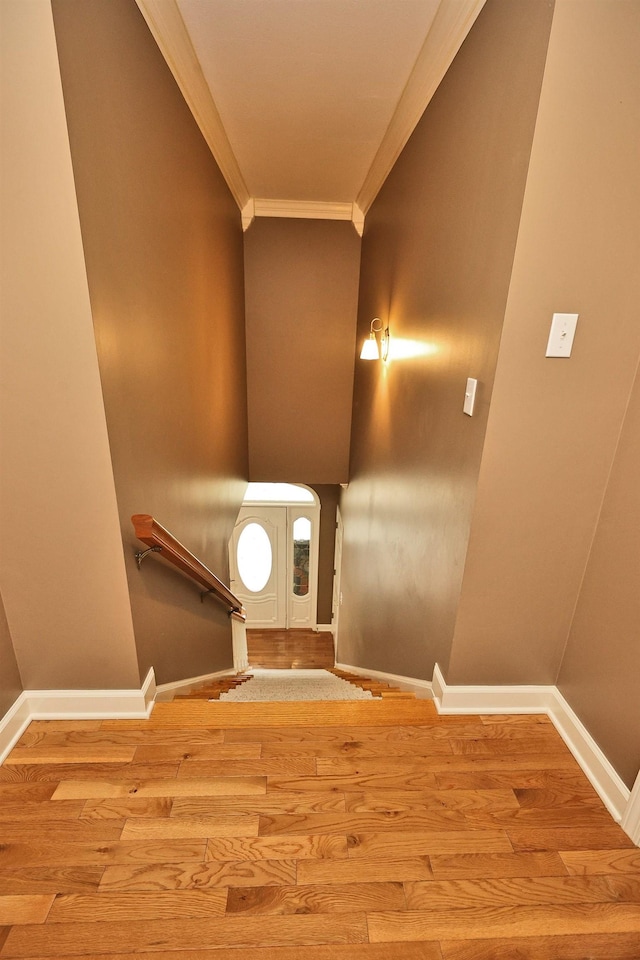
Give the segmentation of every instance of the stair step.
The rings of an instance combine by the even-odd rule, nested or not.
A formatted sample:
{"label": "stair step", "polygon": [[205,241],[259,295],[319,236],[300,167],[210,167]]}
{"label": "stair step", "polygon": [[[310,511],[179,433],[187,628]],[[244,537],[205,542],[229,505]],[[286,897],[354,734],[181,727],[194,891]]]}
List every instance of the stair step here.
{"label": "stair step", "polygon": [[[389,701],[410,701],[416,699],[414,692],[404,690],[379,680],[360,676],[331,666],[323,665],[319,669],[325,669],[335,676],[353,685],[371,693],[374,698]],[[200,701],[218,700],[221,694],[233,689],[252,678],[253,674],[249,673],[245,673],[226,677],[219,680],[206,682],[174,697],[174,701]],[[283,631],[308,635],[309,631]],[[305,663],[297,668],[314,669]],[[331,648],[333,656],[333,644]]]}
{"label": "stair step", "polygon": [[[238,703],[195,701],[183,701],[171,703],[156,703],[150,719],[143,721],[146,729],[168,729],[188,726],[218,727],[222,728],[322,726],[389,726],[431,724],[438,722],[438,715],[432,700],[418,699],[397,702],[386,699],[374,700],[320,702]],[[120,721],[103,721],[105,729]]]}
{"label": "stair step", "polygon": [[242,674],[219,679],[218,681],[210,682],[194,687],[186,693],[181,694],[174,696],[174,701],[199,700],[219,699],[220,694],[233,689],[252,678],[252,674]]}
{"label": "stair step", "polygon": [[406,691],[388,684],[383,681],[375,680],[364,677],[341,670],[331,668],[330,672],[336,676],[364,690],[369,690],[373,696],[383,698],[386,700],[416,700],[415,694],[411,691]]}

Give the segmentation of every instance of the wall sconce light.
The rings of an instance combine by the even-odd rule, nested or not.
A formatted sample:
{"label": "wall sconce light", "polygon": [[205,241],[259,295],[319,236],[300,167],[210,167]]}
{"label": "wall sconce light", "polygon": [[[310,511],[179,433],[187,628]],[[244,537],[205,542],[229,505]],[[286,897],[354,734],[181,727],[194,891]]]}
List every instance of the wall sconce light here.
{"label": "wall sconce light", "polygon": [[386,362],[389,352],[389,345],[390,339],[389,328],[384,326],[383,321],[379,318],[374,318],[371,323],[370,335],[364,342],[360,355],[360,359],[369,360],[374,360],[381,359]]}

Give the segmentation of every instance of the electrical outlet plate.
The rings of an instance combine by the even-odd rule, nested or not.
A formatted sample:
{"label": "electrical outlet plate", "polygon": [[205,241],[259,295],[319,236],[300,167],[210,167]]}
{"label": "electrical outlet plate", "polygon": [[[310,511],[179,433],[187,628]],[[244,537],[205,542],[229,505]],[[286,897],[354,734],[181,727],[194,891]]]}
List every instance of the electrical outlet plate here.
{"label": "electrical outlet plate", "polygon": [[545,357],[556,357],[569,358],[571,354],[576,327],[579,314],[555,313],[553,316]]}
{"label": "electrical outlet plate", "polygon": [[473,415],[477,386],[477,379],[469,378],[468,377],[466,385],[465,396],[463,408],[463,412],[469,416]]}

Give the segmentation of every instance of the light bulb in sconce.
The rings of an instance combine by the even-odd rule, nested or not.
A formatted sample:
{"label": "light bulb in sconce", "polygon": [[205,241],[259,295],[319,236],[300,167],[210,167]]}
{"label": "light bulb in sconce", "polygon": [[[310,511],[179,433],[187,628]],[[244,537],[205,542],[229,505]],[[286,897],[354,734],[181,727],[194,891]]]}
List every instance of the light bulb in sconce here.
{"label": "light bulb in sconce", "polygon": [[379,318],[374,318],[371,323],[370,334],[363,344],[359,359],[368,360],[387,359],[389,350],[389,328],[384,326],[383,321]]}

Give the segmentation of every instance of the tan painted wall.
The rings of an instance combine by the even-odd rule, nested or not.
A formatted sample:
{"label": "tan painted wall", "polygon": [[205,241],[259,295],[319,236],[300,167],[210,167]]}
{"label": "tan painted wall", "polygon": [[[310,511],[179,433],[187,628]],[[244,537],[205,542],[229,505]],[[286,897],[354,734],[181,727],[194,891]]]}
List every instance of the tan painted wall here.
{"label": "tan painted wall", "polygon": [[129,517],[135,513],[151,513],[224,581],[228,582],[227,544],[246,487],[247,461],[242,231],[239,211],[135,3],[131,0],[54,0],[53,7],[96,337],[140,665],[143,671],[153,664],[159,683],[199,675],[232,665],[230,625],[224,608],[211,599],[201,604],[199,587],[153,556],[137,571],[132,555],[141,545],[135,541]]}
{"label": "tan painted wall", "polygon": [[[556,683],[637,366],[640,344],[638,246],[640,178],[636,147],[640,141],[640,60],[638,53],[640,7],[637,3],[594,0],[578,3],[557,1],[493,397],[448,681],[454,683]],[[626,750],[623,718],[638,714],[626,683],[611,702],[613,681],[626,671],[625,632],[619,637],[619,666],[610,667],[610,651],[595,625],[587,640],[583,624],[573,636],[571,664],[562,671],[567,691],[580,689],[579,704],[584,708],[587,688],[597,701],[589,712],[597,739],[602,729],[611,748],[613,725],[617,730],[617,755]],[[581,316],[571,359],[546,359],[544,354],[553,311],[578,312]],[[600,688],[594,654],[596,642],[610,683]],[[619,618],[624,624],[637,600],[629,592]],[[597,596],[588,591],[580,605],[581,618]],[[596,538],[600,551],[608,540],[600,529]],[[611,709],[618,717],[602,723],[605,710]],[[581,668],[576,665],[577,650],[586,653]],[[594,557],[590,577],[602,561]]]}
{"label": "tan painted wall", "polygon": [[23,689],[3,604],[1,595],[0,598],[0,716],[4,715],[21,693]]}
{"label": "tan painted wall", "polygon": [[114,486],[92,326],[50,6],[47,0],[2,0],[2,18],[2,332],[0,389],[2,484],[0,491],[0,526],[2,530],[0,578],[6,614],[25,689],[71,688],[134,688],[140,684],[119,531]]}
{"label": "tan painted wall", "polygon": [[640,484],[640,380],[637,376],[612,469],[558,681],[559,688],[579,715],[630,789],[640,768],[640,644],[637,639],[640,620],[640,592],[638,588],[638,571],[640,567]]}
{"label": "tan painted wall", "polygon": [[[364,337],[374,316],[389,320],[393,345],[418,343],[428,354],[414,359],[393,359],[385,366],[357,361],[352,436],[351,481],[340,506],[344,521],[344,550],[338,659],[342,662],[431,680],[435,661],[448,661],[515,244],[551,20],[551,6],[545,2],[514,3],[510,0],[489,0],[367,217],[363,245],[359,316],[359,336]],[[481,381],[475,417],[461,413],[467,376]]]}
{"label": "tan painted wall", "polygon": [[250,475],[252,480],[335,484],[348,480],[348,469],[360,240],[350,222],[257,218],[245,234],[246,310]]}

